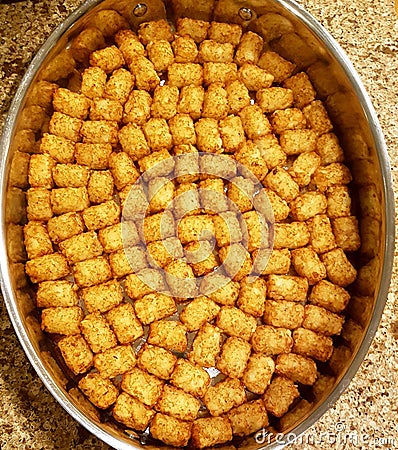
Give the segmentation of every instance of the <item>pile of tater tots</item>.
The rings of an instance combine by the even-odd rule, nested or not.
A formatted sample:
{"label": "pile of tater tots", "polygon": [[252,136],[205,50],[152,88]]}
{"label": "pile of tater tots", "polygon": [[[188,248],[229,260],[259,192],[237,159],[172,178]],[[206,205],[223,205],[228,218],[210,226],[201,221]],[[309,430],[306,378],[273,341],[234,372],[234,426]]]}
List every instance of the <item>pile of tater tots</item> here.
{"label": "pile of tater tots", "polygon": [[351,176],[330,119],[307,74],[265,46],[261,36],[238,25],[179,18],[174,27],[164,20],[142,23],[136,33],[130,29],[124,18],[113,11],[103,11],[105,27],[89,26],[73,41],[70,52],[82,68],[65,87],[50,86],[53,109],[47,132],[42,134],[39,151],[29,159],[28,221],[23,230],[27,255],[26,272],[37,288],[36,301],[41,313],[41,327],[55,342],[72,377],[89,400],[127,429],[150,436],[170,446],[209,447],[292,422],[333,382],[333,374],[322,369],[333,356],[335,336],[341,335],[345,310],[350,297],[347,287],[357,279],[352,257],[360,246],[357,218],[352,213],[349,185]]}

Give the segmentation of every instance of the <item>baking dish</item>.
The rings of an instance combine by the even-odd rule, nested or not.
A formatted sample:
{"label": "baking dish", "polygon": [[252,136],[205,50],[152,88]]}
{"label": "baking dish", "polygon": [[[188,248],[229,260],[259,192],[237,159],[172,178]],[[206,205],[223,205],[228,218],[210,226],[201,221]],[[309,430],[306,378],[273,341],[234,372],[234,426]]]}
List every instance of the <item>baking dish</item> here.
{"label": "baking dish", "polygon": [[[362,302],[349,305],[348,314],[354,320],[353,331],[341,347],[342,363],[334,384],[327,389],[322,398],[315,399],[303,413],[297,424],[293,423],[281,430],[285,433],[292,431],[298,435],[310,426],[338,397],[347,385],[364,357],[375,331],[382,312],[391,272],[394,236],[392,231],[393,209],[390,173],[383,139],[375,114],[352,66],[328,34],[304,11],[292,2],[238,2],[220,1],[216,4],[208,2],[195,3],[185,2],[135,4],[124,2],[87,2],[58,28],[38,54],[28,71],[14,100],[4,131],[2,143],[2,193],[3,199],[2,222],[2,259],[3,291],[14,326],[33,365],[49,389],[68,412],[91,431],[116,448],[138,447],[139,443],[109,423],[102,423],[98,414],[64,375],[40,329],[24,276],[22,242],[18,232],[24,213],[22,186],[15,181],[13,163],[14,153],[19,150],[26,151],[26,145],[35,144],[30,139],[40,129],[40,125],[31,122],[27,130],[27,118],[34,102],[34,85],[41,79],[57,81],[75,69],[62,51],[89,22],[91,16],[101,9],[116,9],[131,21],[133,27],[144,21],[166,17],[172,20],[176,17],[187,16],[200,19],[236,22],[263,35],[270,42],[270,46],[308,72],[321,97],[325,101],[347,155],[354,178],[354,186],[358,194],[360,213],[366,221],[370,217],[379,224],[376,234],[364,240],[359,262],[363,265],[355,289]],[[239,445],[257,449],[263,445],[252,440]],[[269,448],[280,445],[272,442]]]}

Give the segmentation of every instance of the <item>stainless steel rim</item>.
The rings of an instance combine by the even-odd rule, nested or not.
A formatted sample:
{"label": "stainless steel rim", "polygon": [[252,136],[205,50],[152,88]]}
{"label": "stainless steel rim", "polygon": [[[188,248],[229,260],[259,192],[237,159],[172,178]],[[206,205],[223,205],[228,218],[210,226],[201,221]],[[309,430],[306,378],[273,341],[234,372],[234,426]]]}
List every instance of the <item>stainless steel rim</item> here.
{"label": "stainless steel rim", "polygon": [[[341,66],[350,82],[360,102],[371,129],[377,151],[383,182],[383,193],[385,201],[385,228],[384,256],[381,282],[371,321],[361,344],[351,364],[343,377],[325,401],[305,420],[293,430],[295,436],[299,437],[323,415],[338,399],[347,387],[364,360],[378,327],[386,301],[392,272],[395,239],[394,220],[395,215],[391,171],[388,154],[383,135],[376,113],[360,79],[352,64],[337,42],[332,37],[314,18],[293,0],[277,0],[281,5],[300,19],[325,45]],[[3,229],[0,238],[0,253],[1,287],[7,309],[18,338],[30,362],[48,390],[66,411],[83,426],[102,440],[116,449],[127,450],[134,447],[132,443],[123,442],[109,434],[88,419],[75,407],[58,387],[35,352],[15,307],[10,277],[7,268],[7,249],[4,228],[4,205],[0,212],[0,222]],[[59,25],[41,48],[30,65],[17,91],[6,119],[0,143],[1,154],[0,161],[1,193],[6,191],[6,163],[14,125],[23,99],[33,78],[50,50],[63,34],[81,17],[92,8],[101,2],[101,0],[88,0]],[[270,449],[282,449],[286,444],[274,443],[266,447]]]}

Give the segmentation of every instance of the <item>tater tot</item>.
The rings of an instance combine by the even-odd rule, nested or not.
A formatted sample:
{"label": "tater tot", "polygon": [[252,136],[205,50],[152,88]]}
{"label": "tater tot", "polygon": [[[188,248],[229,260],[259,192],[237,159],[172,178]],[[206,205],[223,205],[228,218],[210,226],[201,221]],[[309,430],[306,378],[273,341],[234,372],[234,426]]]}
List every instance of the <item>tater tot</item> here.
{"label": "tater tot", "polygon": [[115,70],[119,69],[124,63],[124,59],[122,54],[119,49],[115,46],[111,46],[103,49],[97,50],[93,52],[90,56],[90,65],[93,67],[98,67],[102,69],[107,74],[111,73]]}
{"label": "tater tot", "polygon": [[114,307],[118,306],[123,300],[123,294],[121,289],[118,283],[114,280],[107,283],[101,284],[81,290],[81,295],[85,306],[90,313],[95,312],[106,312]]}
{"label": "tater tot", "polygon": [[217,326],[221,329],[227,334],[231,336],[239,337],[247,341],[250,339],[256,328],[256,319],[237,308],[230,306],[223,306],[220,311],[217,317]]}
{"label": "tater tot", "polygon": [[275,275],[271,274],[268,278],[268,297],[272,299],[279,300],[305,301],[307,293],[308,287],[308,281],[305,279],[297,276],[283,275]]}
{"label": "tater tot", "polygon": [[240,150],[235,153],[235,158],[240,164],[240,168],[243,176],[247,179],[251,179],[255,183],[257,183],[265,178],[268,172],[268,168],[265,160],[260,149],[253,143],[255,142],[249,140],[244,143]]}
{"label": "tater tot", "polygon": [[344,252],[340,247],[335,249],[321,255],[321,260],[325,265],[328,277],[331,282],[338,285],[338,286],[345,287],[353,283],[357,277],[357,271],[348,259]]}
{"label": "tater tot", "polygon": [[188,36],[176,36],[173,42],[172,41],[172,46],[174,53],[175,58],[175,62],[180,63],[195,63],[198,55],[198,49],[194,40],[194,39]]}
{"label": "tater tot", "polygon": [[257,63],[263,48],[263,41],[262,37],[255,33],[249,31],[244,33],[237,48],[235,56],[235,61],[238,65],[242,65],[245,63]]}
{"label": "tater tot", "polygon": [[272,113],[277,110],[282,110],[292,106],[293,102],[293,94],[291,90],[279,87],[271,87],[269,88],[260,89],[256,94],[256,99],[257,103],[260,107],[264,113]]}
{"label": "tater tot", "polygon": [[309,128],[313,130],[319,135],[330,132],[332,130],[333,126],[328,116],[328,114],[324,106],[320,100],[314,100],[307,106],[303,110],[304,115],[308,124]]}
{"label": "tater tot", "polygon": [[130,345],[119,345],[94,356],[94,366],[103,378],[113,378],[119,375],[121,375],[129,371],[135,367],[136,363],[136,359],[134,351]]}
{"label": "tater tot", "polygon": [[75,118],[84,120],[87,116],[89,111],[90,106],[90,102],[88,98],[83,95],[72,92],[67,89],[63,88],[59,88],[54,92],[53,99],[53,104],[54,110],[67,115]]}
{"label": "tater tot", "polygon": [[138,399],[141,402],[148,406],[154,406],[161,394],[164,386],[164,381],[136,367],[133,368],[133,369],[123,375],[121,386],[122,390],[126,392],[133,397]]}
{"label": "tater tot", "polygon": [[175,114],[174,117],[169,120],[169,125],[171,133],[173,138],[173,142],[174,146],[181,145],[192,145],[196,143],[196,137],[193,119],[187,114]]}
{"label": "tater tot", "polygon": [[238,297],[239,293],[239,283],[230,279],[230,277],[224,275],[218,272],[214,272],[203,279],[200,286],[200,291],[202,294],[207,296],[217,303],[221,305],[226,305],[230,306],[234,305]]}
{"label": "tater tot", "polygon": [[89,27],[82,30],[80,34],[74,38],[72,42],[71,49],[72,55],[75,60],[79,62],[87,62],[90,54],[97,49],[105,47],[105,43],[104,36],[98,28],[94,27]]}
{"label": "tater tot", "polygon": [[[200,197],[201,205],[205,212],[209,214],[216,214],[225,211],[229,210],[229,203],[228,199],[225,195],[224,190],[224,184],[222,178],[207,178],[199,183],[199,193]],[[209,166],[206,168],[211,169],[211,167]],[[223,166],[226,168],[229,166]],[[213,161],[217,161],[216,159]]]}
{"label": "tater tot", "polygon": [[43,309],[41,315],[41,330],[54,334],[71,335],[80,334],[80,324],[83,318],[83,310],[77,306],[73,306],[69,307],[52,307]]}
{"label": "tater tot", "polygon": [[251,339],[251,343],[254,351],[258,353],[270,356],[282,353],[288,353],[292,350],[293,342],[291,331],[287,328],[275,327],[268,325],[258,325]]}
{"label": "tater tot", "polygon": [[80,325],[83,334],[93,353],[100,353],[116,346],[117,345],[117,341],[116,337],[105,318],[99,313],[92,313],[85,316]]}
{"label": "tater tot", "polygon": [[230,43],[236,46],[239,44],[242,34],[242,27],[238,24],[230,24],[222,22],[216,22],[212,21],[210,25],[208,32],[209,39],[213,40],[220,43]]}
{"label": "tater tot", "polygon": [[200,449],[214,445],[224,443],[230,441],[233,435],[230,421],[226,418],[218,417],[211,417],[207,418],[199,418],[193,423],[192,430],[192,442],[194,447]]}
{"label": "tater tot", "polygon": [[117,153],[112,153],[109,158],[109,166],[115,185],[119,190],[124,188],[125,186],[130,185],[135,183],[139,177],[139,173],[132,159],[126,152],[122,151]]}
{"label": "tater tot", "polygon": [[279,222],[287,218],[290,211],[289,204],[271,189],[265,188],[260,190],[254,198],[253,201],[254,208],[266,217],[269,216],[269,211],[271,208],[274,218],[274,222]]}
{"label": "tater tot", "polygon": [[256,353],[251,356],[248,361],[242,380],[246,387],[252,392],[259,395],[264,394],[265,391],[270,383],[273,373],[275,369],[275,364],[272,358],[259,353]]}
{"label": "tater tot", "polygon": [[157,409],[161,412],[181,420],[190,421],[196,419],[200,408],[200,404],[199,400],[182,390],[176,387],[168,385],[165,385],[161,396],[157,403]]}
{"label": "tater tot", "polygon": [[324,165],[341,162],[344,160],[344,154],[343,150],[340,146],[337,136],[333,133],[327,133],[318,137],[316,144],[316,148],[317,152],[321,158],[321,164]]}
{"label": "tater tot", "polygon": [[272,300],[268,300],[265,302],[264,319],[265,324],[280,328],[294,329],[302,324],[304,316],[304,307],[302,304],[295,301],[279,300],[278,301]]}
{"label": "tater tot", "polygon": [[78,119],[56,111],[52,116],[49,125],[49,131],[50,133],[59,137],[68,139],[74,142],[80,142],[80,131],[84,123],[81,119]]}
{"label": "tater tot", "polygon": [[102,254],[103,250],[102,246],[98,239],[97,235],[93,230],[92,232],[82,233],[72,237],[59,243],[59,248],[61,252],[65,255],[67,259],[69,264],[71,264],[98,256]]}
{"label": "tater tot", "polygon": [[54,183],[53,178],[53,170],[55,166],[55,162],[51,156],[47,154],[35,154],[30,157],[28,172],[28,180],[31,187],[36,187],[40,188],[51,189]]}
{"label": "tater tot", "polygon": [[177,111],[177,104],[179,96],[179,91],[177,87],[173,86],[163,85],[165,86],[159,86],[155,88],[153,96],[153,102],[151,107],[151,111],[152,117],[162,118],[167,120],[171,118],[176,115]]}
{"label": "tater tot", "polygon": [[87,166],[93,169],[104,169],[108,168],[109,162],[109,158],[112,152],[112,145],[108,143],[103,144],[99,143],[95,144],[89,143],[77,143],[75,149],[75,153],[76,163]]}
{"label": "tater tot", "polygon": [[54,243],[58,243],[73,236],[83,232],[84,228],[84,224],[82,219],[80,215],[76,213],[67,213],[65,214],[51,218],[50,219],[47,224],[49,234],[51,239]]}
{"label": "tater tot", "polygon": [[132,30],[128,29],[121,29],[115,36],[115,41],[125,60],[127,64],[131,64],[135,57],[141,55],[145,55],[145,49],[138,37]]}
{"label": "tater tot", "polygon": [[234,54],[234,49],[233,45],[229,42],[221,43],[211,40],[205,40],[200,43],[199,50],[198,58],[200,62],[209,62],[228,63],[232,63]]}
{"label": "tater tot", "polygon": [[235,152],[241,148],[245,141],[245,136],[243,126],[240,117],[232,115],[229,116],[219,121],[219,127],[221,135],[223,146],[226,152]]}
{"label": "tater tot", "polygon": [[145,46],[146,45],[153,41],[160,40],[173,41],[173,35],[170,24],[166,20],[162,19],[160,20],[142,23],[139,25],[138,36]]}
{"label": "tater tot", "polygon": [[130,396],[126,393],[122,392],[118,397],[112,412],[114,418],[128,427],[141,431],[145,430],[148,426],[151,420],[155,416],[155,411],[145,405],[138,400]]}
{"label": "tater tot", "polygon": [[103,97],[118,101],[120,104],[124,105],[126,102],[134,85],[134,77],[127,69],[121,68],[112,73],[109,79],[106,83]]}
{"label": "tater tot", "polygon": [[118,141],[118,126],[117,122],[113,121],[101,120],[92,120],[90,121],[85,121],[82,126],[80,131],[83,138],[83,143],[102,144],[111,144],[112,146],[116,146]]}
{"label": "tater tot", "polygon": [[177,31],[179,35],[184,36],[190,36],[195,42],[199,43],[205,39],[210,25],[208,22],[201,20],[195,20],[187,17],[177,18]]}
{"label": "tater tot", "polygon": [[221,83],[211,83],[205,92],[202,113],[202,117],[216,119],[222,119],[226,117],[228,113],[228,106],[227,91],[223,88]]}
{"label": "tater tot", "polygon": [[269,425],[268,417],[263,403],[261,399],[246,403],[238,407],[233,409],[227,414],[232,426],[233,434],[237,436],[247,436]]}
{"label": "tater tot", "polygon": [[220,329],[206,322],[201,327],[192,344],[191,350],[188,355],[188,358],[191,362],[203,367],[214,367],[216,364],[216,358],[217,358],[221,348],[221,340],[222,338]]}
{"label": "tater tot", "polygon": [[128,23],[125,18],[116,11],[112,9],[104,9],[99,11],[92,17],[90,21],[90,25],[97,27],[102,33],[105,37],[109,37],[115,35],[119,30],[123,29],[128,28]]}
{"label": "tater tot", "polygon": [[92,102],[90,110],[90,120],[97,120],[120,121],[122,118],[123,112],[123,108],[121,104],[116,100],[103,98],[99,99],[96,99]]}
{"label": "tater tot", "polygon": [[333,350],[333,341],[330,337],[321,335],[311,330],[303,328],[297,328],[293,333],[294,345],[292,351],[298,354],[313,358],[320,361],[325,362],[331,357]]}
{"label": "tater tot", "polygon": [[335,248],[336,246],[335,238],[332,229],[330,219],[324,214],[320,214],[315,216],[307,221],[308,227],[310,234],[310,243],[314,250],[318,253],[324,253],[329,251]]}
{"label": "tater tot", "polygon": [[283,248],[287,248],[292,249],[302,247],[308,244],[310,240],[310,233],[307,226],[305,222],[293,222],[289,223],[276,223],[274,226],[274,248],[279,249]]}
{"label": "tater tot", "polygon": [[271,189],[275,191],[279,196],[288,202],[295,199],[299,194],[299,187],[295,181],[291,177],[287,171],[282,168],[275,168],[266,176],[265,181],[266,185]]}
{"label": "tater tot", "polygon": [[317,366],[313,360],[304,356],[292,353],[282,354],[277,357],[276,364],[276,372],[289,378],[294,382],[297,382],[306,385],[313,385],[317,377]]}
{"label": "tater tot", "polygon": [[308,76],[305,72],[301,72],[287,79],[283,83],[284,87],[291,89],[293,93],[294,99],[294,103],[295,107],[302,109],[313,101],[314,101],[316,96],[316,92]]}
{"label": "tater tot", "polygon": [[316,252],[310,247],[304,247],[298,249],[292,250],[291,254],[293,267],[300,276],[307,278],[309,284],[311,285],[315,284],[326,277],[326,269],[324,265],[319,258]]}
{"label": "tater tot", "polygon": [[82,336],[79,334],[64,337],[57,343],[66,364],[72,371],[76,375],[83,373],[90,369],[93,364],[93,355],[88,344]]}
{"label": "tater tot", "polygon": [[291,257],[289,249],[273,249],[272,252],[267,248],[256,250],[252,253],[253,259],[253,272],[257,274],[267,275],[274,274],[284,275],[288,273],[290,268],[291,262]]}
{"label": "tater tot", "polygon": [[124,107],[123,122],[128,123],[132,122],[138,125],[144,125],[149,118],[151,109],[152,99],[151,95],[145,90],[140,90],[136,89],[131,92],[128,98]]}
{"label": "tater tot", "polygon": [[229,337],[223,344],[220,355],[217,362],[217,368],[225,375],[232,378],[241,378],[244,372],[250,355],[251,347],[249,343],[240,338],[234,337]]}
{"label": "tater tot", "polygon": [[138,367],[162,379],[168,380],[173,372],[177,359],[175,355],[169,351],[160,347],[153,346],[148,344],[145,344],[138,354]]}
{"label": "tater tot", "polygon": [[235,212],[229,211],[225,211],[213,216],[213,220],[215,227],[215,236],[218,246],[221,247],[228,245],[230,243],[240,242],[242,239],[242,232],[241,225],[237,216]]}
{"label": "tater tot", "polygon": [[175,313],[177,309],[175,302],[172,297],[161,293],[153,292],[142,297],[136,300],[134,304],[135,311],[137,316],[143,324],[147,325],[157,320],[170,316]]}
{"label": "tater tot", "polygon": [[111,199],[113,195],[114,191],[114,180],[110,172],[106,170],[102,171],[92,171],[87,185],[88,196],[91,203],[102,203]]}
{"label": "tater tot", "polygon": [[182,323],[175,321],[159,320],[150,324],[149,334],[147,342],[150,344],[154,345],[182,353],[186,350],[187,345],[186,328]]}
{"label": "tater tot", "polygon": [[331,312],[324,308],[318,306],[312,305],[306,305],[304,313],[304,320],[302,326],[315,332],[323,334],[327,336],[337,335],[341,333],[341,331],[344,321],[344,317]]}
{"label": "tater tot", "polygon": [[180,91],[180,97],[178,105],[178,112],[188,114],[195,120],[200,118],[202,113],[204,98],[204,94],[205,92],[202,86],[189,85],[187,86],[183,86]]}
{"label": "tater tot", "polygon": [[272,128],[275,133],[279,135],[288,130],[293,130],[304,129],[306,126],[306,120],[304,115],[300,109],[296,108],[287,108],[282,110],[276,110],[271,116],[271,122]]}
{"label": "tater tot", "polygon": [[210,322],[216,317],[219,312],[220,308],[213,300],[204,296],[196,298],[186,305],[186,306],[180,314],[180,319],[185,325],[189,331],[194,331],[200,329],[206,322]]}
{"label": "tater tot", "polygon": [[219,416],[229,411],[234,407],[239,406],[246,401],[246,394],[243,385],[240,380],[232,378],[227,378],[224,380],[219,382],[215,385],[210,387],[204,397],[204,403],[212,416]]}
{"label": "tater tot", "polygon": [[260,317],[263,315],[265,303],[267,286],[265,280],[258,278],[252,277],[248,277],[241,280],[241,284],[240,289],[237,305],[241,310],[256,317]]}
{"label": "tater tot", "polygon": [[[172,48],[169,42],[165,40],[158,40],[149,43],[147,47],[148,56],[152,63],[153,63],[154,67],[157,72],[166,72],[169,66],[174,63],[174,59],[175,60]],[[180,60],[176,62],[181,62]]]}
{"label": "tater tot", "polygon": [[158,439],[168,445],[175,447],[186,447],[191,436],[191,431],[192,423],[183,421],[164,414],[157,413],[152,421],[151,420],[150,429],[151,435],[156,439]]}
{"label": "tater tot", "polygon": [[109,281],[112,275],[110,266],[106,258],[101,256],[88,260],[76,263],[73,269],[73,273],[77,284],[80,287],[89,287],[94,285],[103,283]]}
{"label": "tater tot", "polygon": [[134,56],[129,66],[130,71],[134,74],[135,78],[135,82],[137,89],[141,90],[152,91],[159,85],[160,79],[156,71],[152,62],[143,55],[134,55]]}
{"label": "tater tot", "polygon": [[144,331],[142,325],[136,316],[133,307],[130,303],[121,303],[121,304],[109,310],[106,316],[107,320],[120,343],[125,344],[132,343],[143,335]]}
{"label": "tater tot", "polygon": [[193,85],[197,86],[201,86],[203,81],[203,70],[201,65],[193,63],[173,63],[168,68],[168,77],[169,85],[181,88],[185,86]]}
{"label": "tater tot", "polygon": [[45,132],[40,142],[40,153],[47,154],[51,156],[56,162],[61,163],[69,163],[73,162],[74,158],[74,145],[73,141],[54,135],[46,133]]}
{"label": "tater tot", "polygon": [[229,108],[229,113],[233,114],[237,114],[244,108],[250,105],[251,98],[250,97],[249,92],[247,88],[241,80],[236,80],[228,83],[226,87],[227,97]]}
{"label": "tater tot", "polygon": [[258,105],[248,105],[239,112],[239,115],[242,121],[242,124],[246,134],[249,139],[256,139],[265,135],[271,133],[271,126],[267,118],[263,113]]}
{"label": "tater tot", "polygon": [[78,306],[78,299],[76,290],[71,282],[60,280],[58,281],[45,281],[39,284],[36,299],[37,306],[40,308]]}
{"label": "tater tot", "polygon": [[345,185],[349,183],[352,179],[351,173],[347,167],[343,164],[339,163],[332,163],[327,166],[322,166],[317,169],[313,176],[313,182],[321,192],[325,191],[329,188],[336,185]]}
{"label": "tater tot", "polygon": [[316,191],[309,191],[299,195],[299,196],[290,203],[290,205],[292,216],[295,220],[305,221],[319,214],[325,214],[327,207],[327,200],[324,194]]}
{"label": "tater tot", "polygon": [[238,76],[237,71],[237,65],[233,63],[225,63],[209,62],[203,64],[203,80],[205,85],[208,85],[212,83],[219,82],[225,84],[236,80]]}
{"label": "tater tot", "polygon": [[90,67],[85,69],[82,75],[81,93],[87,97],[92,99],[102,97],[104,93],[107,77],[106,73],[99,67]]}
{"label": "tater tot", "polygon": [[239,281],[248,275],[252,272],[252,262],[250,253],[246,249],[242,244],[237,243],[233,243],[230,245],[228,245],[219,249],[219,257],[223,268],[229,277],[230,276],[235,281]]}
{"label": "tater tot", "polygon": [[209,374],[204,369],[197,365],[192,363],[185,359],[182,358],[177,361],[170,380],[173,385],[183,390],[189,394],[199,397],[203,397],[210,385],[211,380]]}
{"label": "tater tot", "polygon": [[90,373],[84,377],[80,380],[78,385],[81,390],[90,400],[94,405],[101,409],[106,409],[114,403],[117,399],[118,394],[118,390],[110,380],[102,378],[100,374],[96,373]]}
{"label": "tater tot", "polygon": [[171,149],[173,142],[169,127],[165,119],[161,118],[150,118],[143,127],[145,136],[150,147],[154,151],[167,150]]}
{"label": "tater tot", "polygon": [[265,70],[254,64],[250,63],[244,63],[239,69],[239,78],[245,85],[249,91],[258,91],[261,89],[268,88],[271,86],[274,79],[273,75],[272,75]]}
{"label": "tater tot", "polygon": [[315,152],[306,152],[300,154],[294,161],[292,165],[288,171],[291,176],[296,183],[301,187],[309,185],[312,181],[312,177],[317,170],[320,164],[320,159],[319,155]]}
{"label": "tater tot", "polygon": [[359,249],[361,245],[361,241],[359,233],[358,222],[355,216],[350,216],[346,217],[343,217],[332,219],[332,226],[333,232],[335,236],[337,246],[341,248],[346,252],[355,251]]}
{"label": "tater tot", "polygon": [[292,380],[283,376],[275,376],[264,395],[263,400],[267,411],[277,417],[282,417],[289,409],[294,400],[300,396],[300,394],[296,386]]}

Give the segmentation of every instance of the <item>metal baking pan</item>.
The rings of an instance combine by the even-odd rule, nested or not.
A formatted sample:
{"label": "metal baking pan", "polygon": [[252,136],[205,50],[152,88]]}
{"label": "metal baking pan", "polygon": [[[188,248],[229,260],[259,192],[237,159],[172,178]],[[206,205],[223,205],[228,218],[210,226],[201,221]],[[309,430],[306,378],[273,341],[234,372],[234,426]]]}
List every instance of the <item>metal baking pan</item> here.
{"label": "metal baking pan", "polygon": [[[68,378],[50,341],[41,331],[32,291],[24,271],[25,252],[23,246],[22,227],[26,219],[24,191],[27,187],[27,168],[17,160],[20,152],[32,152],[45,125],[45,118],[41,121],[32,113],[44,98],[36,94],[42,80],[63,85],[75,75],[76,63],[68,55],[68,48],[78,34],[87,27],[94,16],[102,9],[114,9],[126,18],[135,30],[141,22],[165,18],[172,21],[180,17],[237,23],[262,35],[269,47],[307,72],[320,97],[325,103],[353,175],[352,189],[355,194],[358,218],[363,226],[362,245],[358,253],[359,277],[350,289],[353,299],[348,306],[346,316],[350,325],[339,341],[332,367],[326,367],[334,376],[321,395],[310,395],[308,401],[297,406],[295,412],[278,425],[282,435],[299,436],[318,420],[335,402],[348,385],[362,362],[376,332],[385,303],[391,275],[394,250],[394,204],[389,161],[381,129],[371,103],[354,68],[336,42],[313,17],[291,0],[164,0],[149,0],[141,3],[122,0],[88,0],[56,29],[34,58],[17,91],[6,121],[1,141],[1,235],[0,239],[1,285],[7,308],[17,335],[31,363],[48,389],[66,411],[92,433],[116,449],[148,448],[155,449],[158,445],[108,420],[81,394],[73,380]],[[289,441],[275,440],[275,435],[262,433],[234,443],[235,447],[247,449],[282,448]],[[368,223],[372,224],[372,233],[366,233]]]}

